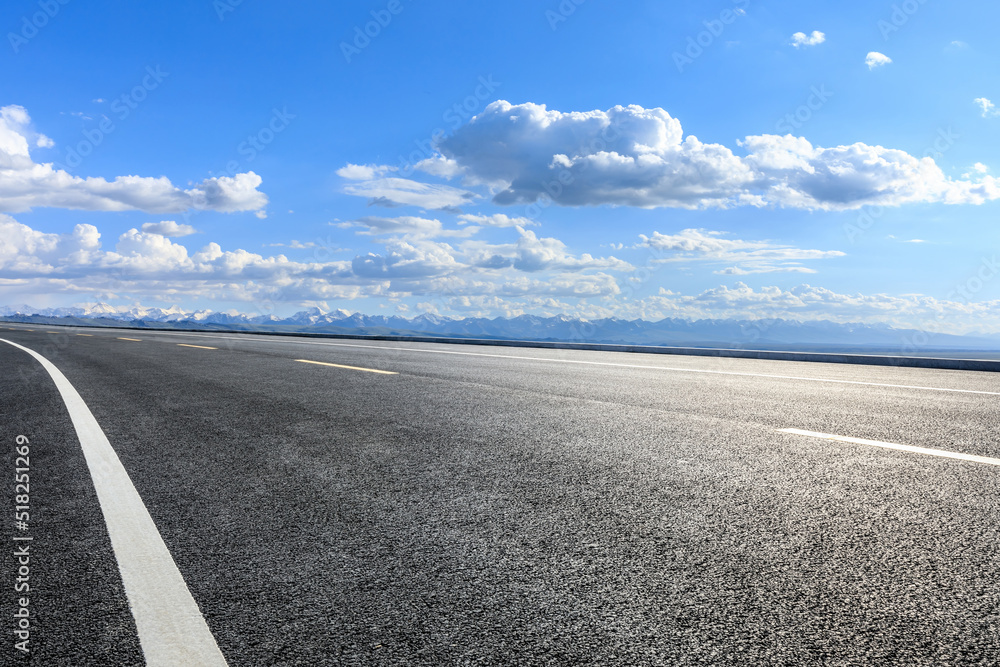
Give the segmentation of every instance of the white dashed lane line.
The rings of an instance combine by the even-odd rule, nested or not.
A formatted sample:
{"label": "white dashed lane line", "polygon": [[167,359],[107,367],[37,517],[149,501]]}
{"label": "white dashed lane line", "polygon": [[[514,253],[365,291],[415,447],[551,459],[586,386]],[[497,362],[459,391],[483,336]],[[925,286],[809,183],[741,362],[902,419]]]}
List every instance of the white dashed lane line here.
{"label": "white dashed lane line", "polygon": [[864,445],[906,452],[961,460],[996,466],[1000,466],[1000,459],[943,450],[858,438],[791,428],[778,430],[780,432],[840,442]]}

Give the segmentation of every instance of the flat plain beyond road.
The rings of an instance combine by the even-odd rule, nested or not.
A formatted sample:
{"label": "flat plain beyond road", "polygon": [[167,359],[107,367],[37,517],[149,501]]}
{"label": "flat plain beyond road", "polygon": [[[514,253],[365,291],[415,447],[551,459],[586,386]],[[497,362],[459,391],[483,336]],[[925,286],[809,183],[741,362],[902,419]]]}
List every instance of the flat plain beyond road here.
{"label": "flat plain beyond road", "polygon": [[[1000,460],[1000,375],[973,372],[595,352],[0,325],[0,338],[43,354],[74,386],[113,447],[229,665],[701,664],[984,665],[1000,663],[1000,537],[997,524]],[[6,480],[15,469],[14,437],[23,433],[31,442],[31,658],[13,648],[16,560],[3,558],[2,663],[47,665],[144,665],[138,633],[90,471],[61,395],[39,362],[15,346],[0,342],[0,407]],[[880,442],[982,457],[968,460],[886,448]],[[13,484],[5,484],[6,506],[13,509]],[[861,440],[833,440],[783,428]],[[6,540],[17,537],[11,516]]]}

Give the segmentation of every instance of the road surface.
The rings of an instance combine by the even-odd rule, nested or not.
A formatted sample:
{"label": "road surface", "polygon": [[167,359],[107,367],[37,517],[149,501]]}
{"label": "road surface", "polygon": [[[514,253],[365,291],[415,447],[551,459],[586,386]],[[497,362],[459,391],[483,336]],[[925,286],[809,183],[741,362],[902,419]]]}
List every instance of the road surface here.
{"label": "road surface", "polygon": [[[992,373],[614,353],[0,324],[0,388],[8,552],[30,543],[30,654],[16,649],[18,559],[4,558],[3,664],[72,665],[142,665],[150,647],[184,650],[154,636],[160,619],[169,636],[174,606],[150,611],[141,634],[133,609],[145,585],[185,588],[205,635],[229,665],[523,665],[868,664],[986,665],[1000,663],[1000,494],[1000,375]],[[117,519],[105,517],[99,492],[113,475],[92,471],[63,395],[41,363],[21,346],[46,358],[78,393],[138,494],[121,501],[126,523],[145,513],[154,536],[111,538]],[[14,522],[17,435],[30,442],[30,523],[23,531]],[[162,540],[167,563],[127,555],[127,546],[146,537]]]}

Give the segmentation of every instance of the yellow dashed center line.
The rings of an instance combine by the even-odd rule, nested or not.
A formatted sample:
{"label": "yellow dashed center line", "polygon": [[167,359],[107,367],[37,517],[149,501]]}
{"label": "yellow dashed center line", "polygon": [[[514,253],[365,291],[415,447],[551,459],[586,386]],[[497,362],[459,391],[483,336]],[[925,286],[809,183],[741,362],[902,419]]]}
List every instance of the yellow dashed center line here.
{"label": "yellow dashed center line", "polygon": [[122,337],[118,337],[119,340],[123,340],[137,342],[141,342],[141,339],[128,338]]}
{"label": "yellow dashed center line", "polygon": [[204,346],[185,344],[178,344],[178,346],[193,348],[212,350],[215,350],[219,348],[214,347]]}
{"label": "yellow dashed center line", "polygon": [[90,334],[82,333],[78,333],[77,336],[85,336],[92,337],[92,335]]}
{"label": "yellow dashed center line", "polygon": [[353,370],[382,374],[393,375],[398,374],[397,372],[387,371],[375,369],[351,366],[331,363],[300,359],[296,359],[295,361],[304,363],[327,366],[332,367]]}

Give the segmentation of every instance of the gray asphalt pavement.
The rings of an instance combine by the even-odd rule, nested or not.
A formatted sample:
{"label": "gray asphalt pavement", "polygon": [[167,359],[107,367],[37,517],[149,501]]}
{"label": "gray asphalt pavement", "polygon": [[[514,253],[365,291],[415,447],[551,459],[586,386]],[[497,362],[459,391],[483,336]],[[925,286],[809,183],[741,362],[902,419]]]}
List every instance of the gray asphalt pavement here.
{"label": "gray asphalt pavement", "polygon": [[[81,394],[122,461],[230,665],[1000,665],[1000,606],[997,466],[778,432],[790,428],[1000,458],[1000,374],[973,372],[616,353],[48,327],[0,325],[0,337],[40,352],[60,369]],[[14,436],[31,438],[31,656],[13,649],[16,561],[4,557],[0,662],[45,665],[142,665],[143,657],[94,488],[66,410],[47,373],[25,353],[0,342],[0,408],[6,480],[15,470]],[[13,484],[7,483],[5,502],[13,513]],[[8,547],[17,532],[6,518]]]}

